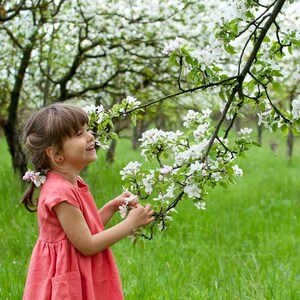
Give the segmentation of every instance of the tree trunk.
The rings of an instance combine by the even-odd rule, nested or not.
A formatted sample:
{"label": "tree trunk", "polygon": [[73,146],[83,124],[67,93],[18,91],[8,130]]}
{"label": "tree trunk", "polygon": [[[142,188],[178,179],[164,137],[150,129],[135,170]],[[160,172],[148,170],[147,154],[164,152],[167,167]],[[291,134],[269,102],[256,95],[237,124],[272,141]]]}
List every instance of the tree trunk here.
{"label": "tree trunk", "polygon": [[260,124],[260,127],[258,124],[257,128],[257,132],[258,132],[257,138],[258,144],[260,144],[261,146],[262,142],[262,136],[263,128]]}
{"label": "tree trunk", "polygon": [[239,132],[241,129],[241,119],[238,117],[236,117],[234,124],[234,125],[236,132]]}
{"label": "tree trunk", "polygon": [[292,157],[293,151],[294,139],[294,135],[291,129],[290,128],[287,138],[287,150],[288,158],[291,159]]}
{"label": "tree trunk", "polygon": [[109,162],[114,162],[115,152],[116,147],[117,145],[117,141],[113,139],[112,139],[111,143],[108,150],[107,149],[106,157],[106,161]]}
{"label": "tree trunk", "polygon": [[27,169],[27,160],[21,145],[19,137],[14,128],[4,127],[4,132],[8,146],[12,159],[12,163],[14,171],[18,172],[18,170],[21,174],[21,175],[25,174],[25,173]]}
{"label": "tree trunk", "polygon": [[[294,142],[294,135],[292,129],[290,128],[288,133],[287,140],[287,154],[289,159],[291,159],[292,158]],[[297,84],[291,89],[289,97],[289,107],[292,112],[292,102],[295,96],[295,93],[297,88]]]}
{"label": "tree trunk", "polygon": [[15,77],[14,87],[13,88],[10,99],[10,103],[8,109],[8,117],[6,121],[4,121],[2,125],[6,139],[12,159],[13,169],[16,171],[20,171],[22,175],[26,170],[27,162],[26,157],[22,149],[19,136],[18,119],[18,107],[24,79],[25,73],[30,61],[32,51],[34,42],[38,31],[35,31],[30,38],[30,43],[27,47],[23,49],[22,57],[18,71]]}
{"label": "tree trunk", "polygon": [[138,119],[136,126],[133,127],[133,134],[131,140],[132,144],[132,148],[135,150],[137,150],[140,144],[138,140],[140,138],[141,138],[143,132],[145,132],[149,125],[150,124],[146,123],[144,119],[140,119],[139,121]]}

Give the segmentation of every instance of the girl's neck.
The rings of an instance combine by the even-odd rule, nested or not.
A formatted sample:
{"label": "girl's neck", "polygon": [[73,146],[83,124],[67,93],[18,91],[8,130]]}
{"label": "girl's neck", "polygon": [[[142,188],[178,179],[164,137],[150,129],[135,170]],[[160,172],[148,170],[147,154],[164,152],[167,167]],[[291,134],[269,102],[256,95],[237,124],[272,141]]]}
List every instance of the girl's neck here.
{"label": "girl's neck", "polygon": [[78,186],[77,181],[77,179],[79,174],[75,172],[66,172],[58,170],[52,169],[51,172],[57,174],[61,176],[72,184],[77,187]]}

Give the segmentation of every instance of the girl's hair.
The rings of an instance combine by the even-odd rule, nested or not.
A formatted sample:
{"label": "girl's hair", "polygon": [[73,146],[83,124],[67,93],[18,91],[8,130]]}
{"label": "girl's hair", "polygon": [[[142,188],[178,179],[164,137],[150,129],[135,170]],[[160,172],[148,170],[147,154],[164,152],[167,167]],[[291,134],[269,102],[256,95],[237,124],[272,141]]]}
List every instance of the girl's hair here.
{"label": "girl's hair", "polygon": [[[61,103],[56,103],[40,109],[40,110],[32,114],[26,122],[23,131],[23,142],[26,148],[27,157],[37,172],[42,172],[46,173],[50,168],[50,163],[54,159],[48,157],[45,150],[49,147],[53,147],[55,154],[62,149],[64,139],[72,136],[78,132],[81,128],[83,126],[88,123],[88,117],[84,110],[81,108],[71,104]],[[29,211],[36,211],[37,203],[34,199],[35,184],[32,182],[21,200],[21,201]]]}

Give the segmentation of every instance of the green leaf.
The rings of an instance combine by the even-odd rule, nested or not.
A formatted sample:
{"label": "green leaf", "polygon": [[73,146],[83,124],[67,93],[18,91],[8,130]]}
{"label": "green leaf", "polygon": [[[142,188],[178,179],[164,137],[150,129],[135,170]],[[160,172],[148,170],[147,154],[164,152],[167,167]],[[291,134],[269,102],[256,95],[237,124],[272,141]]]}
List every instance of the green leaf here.
{"label": "green leaf", "polygon": [[137,117],[136,114],[132,114],[131,116],[131,120],[134,126],[136,126]]}
{"label": "green leaf", "polygon": [[172,53],[170,57],[168,63],[169,61],[169,65],[172,65],[179,66],[179,64],[177,60],[178,56],[177,53]]}
{"label": "green leaf", "polygon": [[110,132],[109,135],[109,137],[115,140],[119,140],[119,139],[118,135],[114,132]]}
{"label": "green leaf", "polygon": [[226,182],[222,182],[222,180],[219,184],[221,185],[219,186],[223,186],[222,187],[227,189],[228,188],[228,184]]}
{"label": "green leaf", "polygon": [[252,145],[256,146],[257,147],[261,147],[261,144],[260,144],[256,142],[252,141]]}
{"label": "green leaf", "polygon": [[169,157],[168,153],[164,152],[163,151],[162,156],[166,159],[170,158]]}
{"label": "green leaf", "polygon": [[224,101],[226,101],[226,99],[224,94],[221,90],[219,93],[219,97]]}
{"label": "green leaf", "polygon": [[299,135],[300,132],[299,129],[300,128],[294,127],[293,126],[292,131],[294,135]]}
{"label": "green leaf", "polygon": [[226,52],[228,52],[230,54],[234,54],[238,53],[236,52],[234,47],[229,44],[225,45],[225,47]]}
{"label": "green leaf", "polygon": [[278,82],[273,82],[272,85],[273,90],[277,92],[280,92],[282,89],[281,84]]}
{"label": "green leaf", "polygon": [[274,131],[275,133],[278,128],[278,124],[276,123],[275,122],[272,126],[273,133]]}
{"label": "green leaf", "polygon": [[244,14],[250,19],[255,19],[255,16],[250,12],[252,11],[248,11]]}
{"label": "green leaf", "polygon": [[194,65],[194,60],[193,59],[190,55],[186,55],[188,56],[185,56],[185,60],[188,64],[193,65]]}

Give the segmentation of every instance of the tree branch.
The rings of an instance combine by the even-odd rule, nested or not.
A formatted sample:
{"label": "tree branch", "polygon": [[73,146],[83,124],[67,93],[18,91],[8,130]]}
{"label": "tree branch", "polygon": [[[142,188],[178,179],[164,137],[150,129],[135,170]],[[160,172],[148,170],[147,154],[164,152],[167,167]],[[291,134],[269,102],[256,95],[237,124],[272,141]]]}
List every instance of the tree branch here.
{"label": "tree branch", "polygon": [[[21,2],[13,8],[6,11],[5,11],[1,5],[0,6],[0,23],[4,23],[4,22],[12,20],[12,19],[18,15],[26,1],[27,0],[21,0]],[[7,14],[12,13],[9,15]]]}

